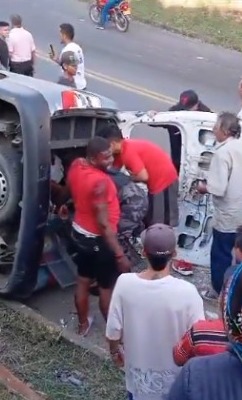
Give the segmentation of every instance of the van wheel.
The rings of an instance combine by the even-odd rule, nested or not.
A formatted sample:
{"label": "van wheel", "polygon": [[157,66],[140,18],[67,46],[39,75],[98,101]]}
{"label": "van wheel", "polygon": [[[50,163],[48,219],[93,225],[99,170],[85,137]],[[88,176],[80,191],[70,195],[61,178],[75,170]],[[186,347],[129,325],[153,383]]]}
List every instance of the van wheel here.
{"label": "van wheel", "polygon": [[0,225],[3,224],[8,223],[14,220],[20,210],[19,204],[21,200],[22,196],[22,169],[21,156],[16,149],[12,148],[10,143],[3,142],[3,145],[0,141]]}

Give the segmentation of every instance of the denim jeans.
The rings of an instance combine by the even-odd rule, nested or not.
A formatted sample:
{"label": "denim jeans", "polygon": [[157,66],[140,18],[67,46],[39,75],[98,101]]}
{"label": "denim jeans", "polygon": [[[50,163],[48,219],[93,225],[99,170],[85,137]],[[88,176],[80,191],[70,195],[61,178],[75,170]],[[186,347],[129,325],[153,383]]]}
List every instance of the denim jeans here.
{"label": "denim jeans", "polygon": [[219,294],[222,288],[224,279],[224,275],[227,269],[231,266],[232,262],[232,252],[235,242],[236,233],[226,233],[220,232],[215,229],[213,231],[213,240],[211,250],[211,281],[213,289]]}
{"label": "denim jeans", "polygon": [[132,394],[128,392],[128,400],[133,400],[133,395]]}
{"label": "denim jeans", "polygon": [[117,5],[122,1],[120,0],[109,0],[105,5],[102,10],[101,14],[101,18],[100,25],[104,27],[108,19],[108,14],[110,9],[111,9]]}

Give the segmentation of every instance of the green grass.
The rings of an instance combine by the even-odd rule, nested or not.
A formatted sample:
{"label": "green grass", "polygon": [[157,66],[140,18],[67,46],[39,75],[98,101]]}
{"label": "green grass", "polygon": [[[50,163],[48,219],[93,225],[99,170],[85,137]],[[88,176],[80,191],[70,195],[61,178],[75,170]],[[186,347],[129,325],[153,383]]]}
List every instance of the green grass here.
{"label": "green grass", "polygon": [[242,24],[238,14],[227,13],[222,15],[217,11],[210,12],[205,8],[193,8],[177,7],[163,8],[158,1],[152,0],[132,0],[132,12],[134,17],[138,20],[167,28],[191,37],[196,37],[208,42],[240,50],[242,50]]}
{"label": "green grass", "polygon": [[0,399],[3,400],[23,400],[20,397],[14,394],[9,393],[7,389],[5,389],[5,387],[0,384]]}
{"label": "green grass", "polygon": [[[69,343],[63,339],[58,339],[58,335],[50,332],[42,326],[23,316],[7,308],[0,303],[0,362],[7,367],[20,378],[30,383],[34,389],[47,395],[48,399],[53,400],[125,400],[125,388],[123,376],[111,363],[103,361],[89,352]],[[69,372],[77,371],[81,374],[82,380],[82,385],[78,386],[68,383],[63,383],[57,377],[55,372],[60,370],[65,370]],[[17,398],[1,396],[0,390],[0,400],[18,400]]]}
{"label": "green grass", "polygon": [[161,4],[158,0],[131,0],[132,16],[136,19],[143,22],[152,24],[188,36],[198,38],[204,41],[230,48],[242,51],[242,14],[236,13],[224,13],[222,14],[217,11],[209,11],[205,8],[195,8],[175,7],[163,8]]}

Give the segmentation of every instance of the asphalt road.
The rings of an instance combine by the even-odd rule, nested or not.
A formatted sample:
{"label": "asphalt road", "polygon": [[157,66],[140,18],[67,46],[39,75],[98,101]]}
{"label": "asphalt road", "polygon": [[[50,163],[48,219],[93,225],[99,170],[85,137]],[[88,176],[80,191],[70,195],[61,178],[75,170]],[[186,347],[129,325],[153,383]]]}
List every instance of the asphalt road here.
{"label": "asphalt road", "polygon": [[[229,110],[237,112],[241,106],[237,93],[237,85],[241,75],[242,55],[239,53],[208,45],[148,26],[132,22],[130,30],[127,34],[120,34],[111,28],[105,31],[97,31],[88,18],[87,4],[80,3],[76,0],[1,0],[1,19],[8,19],[11,13],[18,13],[22,15],[26,28],[33,33],[40,55],[38,59],[36,70],[37,76],[49,80],[56,81],[60,72],[58,67],[47,59],[48,45],[53,44],[56,49],[60,48],[58,29],[60,22],[71,22],[76,28],[76,40],[82,44],[85,54],[89,89],[114,99],[123,110],[147,110],[151,109],[164,110],[174,103],[180,92],[185,89],[195,89],[206,104],[215,110]],[[73,330],[76,320],[72,320],[72,313],[74,309],[72,298],[73,289],[64,292],[59,290],[35,295],[30,301],[31,307],[37,309],[47,317],[59,323],[63,319],[69,323],[69,327]],[[94,331],[91,335],[91,340],[102,347],[106,345],[102,337],[104,328],[98,312],[96,299],[92,299],[92,311],[97,317]]]}
{"label": "asphalt road", "polygon": [[[105,75],[103,79],[89,78],[89,87],[117,100],[121,108],[134,109],[144,108],[161,109],[166,109],[182,90],[190,88],[197,90],[204,102],[216,110],[238,110],[240,106],[237,94],[237,85],[241,74],[242,54],[208,45],[148,26],[132,22],[130,30],[127,34],[120,34],[111,28],[106,31],[97,31],[94,26],[89,20],[86,3],[81,3],[76,0],[30,0],[1,0],[1,19],[8,18],[11,13],[19,13],[23,16],[25,25],[34,35],[38,49],[44,53],[48,53],[48,46],[51,42],[56,48],[60,48],[58,32],[58,27],[61,22],[69,22],[75,25],[76,31],[76,40],[82,44],[85,53],[87,69],[93,73]],[[57,72],[55,68],[46,62],[38,71],[38,75],[55,81]],[[127,83],[137,87],[133,91],[127,90]],[[110,78],[116,78],[116,85],[110,82]],[[144,89],[149,91],[149,95],[144,95]]]}

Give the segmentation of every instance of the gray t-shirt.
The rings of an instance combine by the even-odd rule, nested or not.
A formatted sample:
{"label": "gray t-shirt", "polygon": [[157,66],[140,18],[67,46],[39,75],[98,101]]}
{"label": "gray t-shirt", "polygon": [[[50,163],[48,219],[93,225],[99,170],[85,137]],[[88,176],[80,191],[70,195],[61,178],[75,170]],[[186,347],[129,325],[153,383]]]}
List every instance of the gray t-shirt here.
{"label": "gray t-shirt", "polygon": [[64,76],[61,76],[58,80],[58,82],[56,83],[61,84],[67,86],[69,86],[75,88],[76,88],[76,85],[74,79],[73,80],[73,81],[70,80]]}

